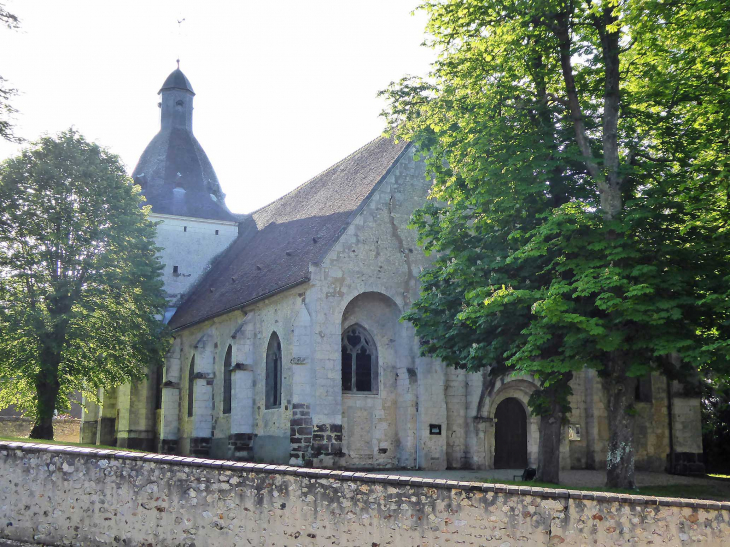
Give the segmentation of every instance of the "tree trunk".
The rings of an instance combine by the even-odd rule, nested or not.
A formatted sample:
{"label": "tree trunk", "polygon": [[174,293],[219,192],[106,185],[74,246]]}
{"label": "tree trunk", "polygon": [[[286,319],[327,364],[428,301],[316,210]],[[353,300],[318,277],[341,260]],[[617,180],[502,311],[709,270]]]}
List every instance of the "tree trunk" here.
{"label": "tree trunk", "polygon": [[562,412],[558,411],[558,415],[547,415],[541,416],[539,432],[539,439],[538,462],[536,480],[539,482],[553,483],[558,484],[560,479],[560,449],[562,422]]}
{"label": "tree trunk", "polygon": [[634,463],[634,439],[635,411],[634,407],[636,379],[626,376],[624,371],[625,367],[623,361],[611,367],[616,369],[604,382],[607,396],[608,410],[609,439],[607,457],[607,486],[611,488],[636,489]]}
{"label": "tree trunk", "polygon": [[566,373],[548,387],[542,390],[542,395],[547,401],[547,412],[541,415],[539,430],[538,462],[536,480],[540,482],[545,482],[558,484],[560,477],[560,459],[561,435],[565,413],[564,402],[567,402],[569,383],[572,378],[573,373]]}
{"label": "tree trunk", "polygon": [[36,380],[37,399],[35,423],[29,435],[31,439],[38,439],[53,440],[54,436],[53,427],[53,421],[59,389],[57,356],[50,356],[44,364]]}

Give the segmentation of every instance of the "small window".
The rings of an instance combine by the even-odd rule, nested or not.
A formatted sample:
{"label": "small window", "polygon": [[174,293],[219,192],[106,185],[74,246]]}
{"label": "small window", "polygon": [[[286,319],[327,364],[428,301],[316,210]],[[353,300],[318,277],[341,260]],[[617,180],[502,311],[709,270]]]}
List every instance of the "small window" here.
{"label": "small window", "polygon": [[176,264],[174,267],[173,265],[173,272],[172,270],[173,275],[179,275],[179,268]]}
{"label": "small window", "polygon": [[281,344],[278,335],[274,332],[272,334],[268,345],[266,357],[266,408],[273,408],[280,407],[281,403],[282,375],[282,357]]}
{"label": "small window", "polygon": [[644,402],[649,403],[653,402],[651,374],[646,375],[638,378],[637,381],[635,391],[635,400],[638,402]]}
{"label": "small window", "polygon": [[378,368],[375,344],[367,330],[359,325],[353,325],[346,330],[342,336],[341,354],[342,362],[342,388],[344,392],[378,393]]}
{"label": "small window", "polygon": [[194,389],[195,362],[195,356],[193,356],[189,367],[188,378],[188,417],[193,417]]}
{"label": "small window", "polygon": [[187,232],[187,226],[184,226],[184,232]]}
{"label": "small window", "polygon": [[231,376],[232,354],[232,346],[229,345],[224,359],[223,384],[223,414],[231,414],[231,404],[232,380]]}
{"label": "small window", "polygon": [[219,235],[219,230],[215,230],[215,234],[216,236]]}

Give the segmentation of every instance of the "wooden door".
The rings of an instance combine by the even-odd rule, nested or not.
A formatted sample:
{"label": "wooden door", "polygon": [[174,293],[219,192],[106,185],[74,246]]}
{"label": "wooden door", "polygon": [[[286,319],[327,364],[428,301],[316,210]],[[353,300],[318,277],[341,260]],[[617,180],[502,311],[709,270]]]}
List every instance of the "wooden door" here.
{"label": "wooden door", "polygon": [[527,467],[527,415],[523,406],[516,398],[508,398],[499,403],[495,412],[495,446],[494,467],[498,469],[523,469]]}

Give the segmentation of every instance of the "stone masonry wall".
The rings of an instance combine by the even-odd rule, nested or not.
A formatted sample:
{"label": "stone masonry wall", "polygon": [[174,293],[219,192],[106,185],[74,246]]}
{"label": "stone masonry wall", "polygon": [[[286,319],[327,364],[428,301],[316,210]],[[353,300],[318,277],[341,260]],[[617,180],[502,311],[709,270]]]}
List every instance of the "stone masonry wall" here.
{"label": "stone masonry wall", "polygon": [[[0,417],[0,437],[28,437],[33,425],[33,420],[29,418],[17,416],[11,416],[7,417]],[[81,420],[76,418],[57,418],[53,420],[54,435],[54,439],[58,441],[69,442],[79,442]]]}
{"label": "stone masonry wall", "polygon": [[161,221],[157,228],[156,245],[161,248],[160,258],[165,267],[163,273],[164,289],[171,301],[175,301],[191,287],[206,270],[211,259],[223,251],[234,241],[238,234],[238,223],[155,214],[149,215],[152,221]]}
{"label": "stone masonry wall", "polygon": [[[288,462],[290,457],[290,423],[293,417],[293,399],[293,373],[294,341],[293,324],[303,305],[307,285],[302,285],[246,309],[251,325],[250,356],[244,356],[234,335],[247,315],[240,311],[231,312],[186,329],[176,335],[180,345],[179,362],[180,391],[179,434],[178,454],[191,454],[191,440],[194,436],[193,417],[188,417],[187,408],[189,367],[195,354],[195,370],[213,373],[209,381],[212,385],[212,399],[206,413],[208,419],[212,421],[212,436],[209,447],[209,456],[219,458],[234,458],[237,452],[245,452],[258,461],[281,463]],[[239,362],[251,367],[253,402],[246,411],[252,431],[232,431],[231,414],[223,414],[223,385],[225,357],[229,344],[233,347],[233,364]],[[265,408],[266,352],[269,340],[275,331],[280,340],[282,351],[282,405],[274,408]],[[198,344],[206,336],[206,349],[204,354]],[[139,403],[152,404],[151,400]]]}
{"label": "stone masonry wall", "polygon": [[227,546],[240,545],[300,547],[320,546],[427,547],[458,545],[501,547],[649,545],[721,547],[730,541],[730,503],[670,499],[472,483],[235,462],[204,460],[171,456],[20,443],[0,442],[0,520],[0,538],[56,545],[146,545]]}

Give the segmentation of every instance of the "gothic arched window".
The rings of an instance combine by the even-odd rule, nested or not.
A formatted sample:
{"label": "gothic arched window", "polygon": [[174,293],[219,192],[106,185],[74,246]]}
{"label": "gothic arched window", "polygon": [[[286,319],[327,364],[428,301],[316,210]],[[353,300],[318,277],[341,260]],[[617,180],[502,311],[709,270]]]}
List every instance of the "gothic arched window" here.
{"label": "gothic arched window", "polygon": [[188,378],[188,417],[193,417],[194,388],[195,362],[195,356],[193,356],[189,367]]}
{"label": "gothic arched window", "polygon": [[344,392],[373,393],[378,393],[378,367],[376,347],[372,338],[366,329],[359,325],[354,325],[347,328],[342,335],[341,351],[342,361],[342,388]]}
{"label": "gothic arched window", "polygon": [[223,414],[231,414],[231,400],[232,384],[231,380],[232,352],[232,346],[229,345],[224,359],[223,382]]}
{"label": "gothic arched window", "polygon": [[265,408],[278,408],[281,404],[282,376],[282,355],[281,344],[278,335],[274,332],[271,336],[269,342],[266,355],[266,374],[265,393],[266,397],[265,404]]}

